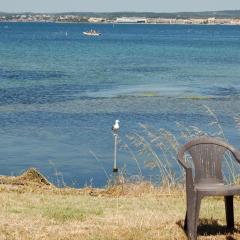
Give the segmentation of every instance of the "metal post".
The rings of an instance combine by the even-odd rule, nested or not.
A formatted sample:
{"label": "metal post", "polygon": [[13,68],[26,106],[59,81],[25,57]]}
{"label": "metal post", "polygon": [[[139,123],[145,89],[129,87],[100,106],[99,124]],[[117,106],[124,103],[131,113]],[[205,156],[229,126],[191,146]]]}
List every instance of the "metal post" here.
{"label": "metal post", "polygon": [[117,173],[118,172],[117,163],[117,146],[118,134],[114,134],[115,141],[114,142],[114,162],[113,169],[113,173]]}
{"label": "metal post", "polygon": [[115,122],[113,126],[112,127],[112,131],[114,138],[114,154],[113,171],[113,183],[114,185],[118,184],[118,176],[117,159],[117,151],[118,135],[120,126],[119,125],[120,120],[119,122],[119,120],[115,120]]}

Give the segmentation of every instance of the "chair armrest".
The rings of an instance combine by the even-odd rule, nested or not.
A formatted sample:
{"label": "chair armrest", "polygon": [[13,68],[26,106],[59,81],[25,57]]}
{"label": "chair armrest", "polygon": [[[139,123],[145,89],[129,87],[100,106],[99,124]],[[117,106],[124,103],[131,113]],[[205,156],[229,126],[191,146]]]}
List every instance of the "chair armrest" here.
{"label": "chair armrest", "polygon": [[193,190],[194,186],[194,183],[192,173],[192,168],[187,168],[186,171],[186,187],[187,191],[191,190],[189,191]]}
{"label": "chair armrest", "polygon": [[178,160],[178,161],[185,170],[186,171],[188,170],[186,169],[191,169],[191,168],[187,163],[185,160],[184,155],[185,149],[183,148],[181,149],[179,150],[181,151],[179,151],[177,156]]}
{"label": "chair armrest", "polygon": [[181,148],[178,154],[178,160],[181,165],[185,170],[186,174],[186,185],[187,191],[189,190],[193,190],[194,184],[193,178],[192,169],[187,163],[185,160],[184,155],[185,149],[183,146],[182,150]]}

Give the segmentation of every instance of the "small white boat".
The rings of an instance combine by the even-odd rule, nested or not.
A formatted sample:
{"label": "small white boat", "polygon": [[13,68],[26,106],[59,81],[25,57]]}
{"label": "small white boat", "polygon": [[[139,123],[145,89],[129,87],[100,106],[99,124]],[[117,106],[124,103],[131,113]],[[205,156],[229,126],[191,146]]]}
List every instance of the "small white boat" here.
{"label": "small white boat", "polygon": [[91,36],[99,36],[102,34],[98,32],[95,31],[95,30],[91,30],[87,32],[83,32],[84,35]]}

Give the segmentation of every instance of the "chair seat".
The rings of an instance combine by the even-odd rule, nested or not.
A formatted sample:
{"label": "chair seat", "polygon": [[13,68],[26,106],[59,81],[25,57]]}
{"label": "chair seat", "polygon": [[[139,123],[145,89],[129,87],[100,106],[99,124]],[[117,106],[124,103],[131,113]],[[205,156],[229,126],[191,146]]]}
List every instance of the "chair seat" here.
{"label": "chair seat", "polygon": [[218,195],[227,196],[236,195],[240,195],[240,185],[226,185],[222,183],[203,184],[201,184],[201,183],[195,185],[195,191],[197,191],[202,193],[205,195]]}

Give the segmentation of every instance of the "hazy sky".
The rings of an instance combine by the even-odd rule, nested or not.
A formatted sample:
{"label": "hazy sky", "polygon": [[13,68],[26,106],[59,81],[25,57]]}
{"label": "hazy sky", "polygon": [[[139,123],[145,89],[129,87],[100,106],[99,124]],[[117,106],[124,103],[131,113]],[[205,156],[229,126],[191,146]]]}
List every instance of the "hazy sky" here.
{"label": "hazy sky", "polygon": [[11,12],[21,12],[25,11],[38,12],[64,12],[73,11],[77,12],[92,11],[100,12],[121,11],[142,11],[165,12],[186,11],[225,10],[240,10],[240,0],[0,0],[0,11]]}

